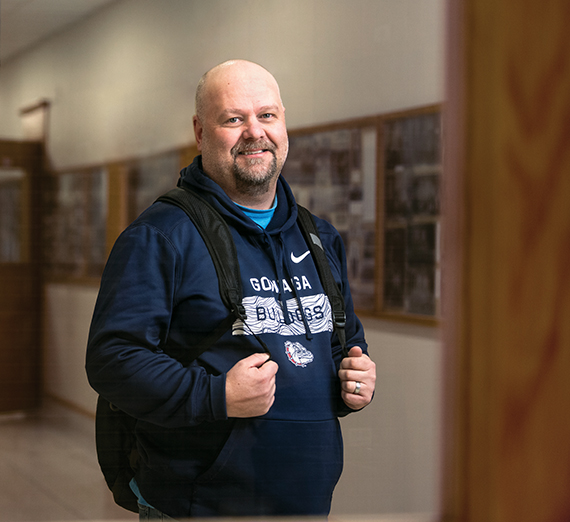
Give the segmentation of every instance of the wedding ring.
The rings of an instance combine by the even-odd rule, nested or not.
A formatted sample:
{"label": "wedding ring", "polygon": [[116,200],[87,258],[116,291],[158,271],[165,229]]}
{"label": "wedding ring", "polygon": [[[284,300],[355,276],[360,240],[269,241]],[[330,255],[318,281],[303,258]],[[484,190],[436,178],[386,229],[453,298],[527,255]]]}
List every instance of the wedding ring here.
{"label": "wedding ring", "polygon": [[359,394],[361,389],[361,383],[356,381],[355,384],[355,389],[353,393],[354,394]]}

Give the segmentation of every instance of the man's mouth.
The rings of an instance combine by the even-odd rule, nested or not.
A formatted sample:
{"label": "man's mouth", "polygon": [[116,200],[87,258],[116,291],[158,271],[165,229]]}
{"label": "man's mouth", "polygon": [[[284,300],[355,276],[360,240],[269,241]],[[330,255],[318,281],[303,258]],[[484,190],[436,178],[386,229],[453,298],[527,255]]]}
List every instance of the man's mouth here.
{"label": "man's mouth", "polygon": [[243,143],[233,148],[234,157],[241,155],[246,157],[257,156],[262,155],[268,152],[274,155],[274,148],[270,143],[266,142],[259,142],[257,143]]}
{"label": "man's mouth", "polygon": [[258,149],[260,150],[246,151],[241,151],[237,154],[245,155],[245,156],[261,154],[268,151],[266,150],[268,149]]}

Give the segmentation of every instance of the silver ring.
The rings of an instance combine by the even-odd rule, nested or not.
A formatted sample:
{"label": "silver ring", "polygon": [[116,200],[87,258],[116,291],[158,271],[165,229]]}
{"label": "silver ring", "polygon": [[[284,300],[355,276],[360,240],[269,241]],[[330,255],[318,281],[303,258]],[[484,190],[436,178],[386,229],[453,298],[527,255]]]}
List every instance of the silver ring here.
{"label": "silver ring", "polygon": [[355,383],[355,389],[353,393],[354,394],[360,394],[361,387],[361,383],[357,381]]}

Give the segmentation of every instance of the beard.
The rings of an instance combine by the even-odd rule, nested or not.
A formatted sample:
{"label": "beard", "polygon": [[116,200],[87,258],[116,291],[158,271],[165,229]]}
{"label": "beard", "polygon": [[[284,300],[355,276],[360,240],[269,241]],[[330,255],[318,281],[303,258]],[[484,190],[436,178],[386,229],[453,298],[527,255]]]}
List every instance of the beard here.
{"label": "beard", "polygon": [[[234,158],[233,167],[233,171],[236,187],[241,194],[246,194],[251,196],[255,196],[267,193],[272,186],[272,182],[280,173],[280,169],[277,164],[276,149],[275,145],[270,142],[263,141],[263,142],[243,144],[236,145],[231,151]],[[257,158],[247,159],[245,166],[239,166],[237,162],[237,158],[240,152],[262,150],[268,151],[273,155],[270,164],[263,168],[264,160]]]}

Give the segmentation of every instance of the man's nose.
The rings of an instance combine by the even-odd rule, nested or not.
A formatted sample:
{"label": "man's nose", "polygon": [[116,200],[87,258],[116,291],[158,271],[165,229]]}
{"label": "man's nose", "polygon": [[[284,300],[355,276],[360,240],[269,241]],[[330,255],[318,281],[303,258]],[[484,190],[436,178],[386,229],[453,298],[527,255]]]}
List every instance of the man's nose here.
{"label": "man's nose", "polygon": [[242,135],[244,139],[255,140],[260,139],[265,137],[265,131],[260,121],[256,118],[251,118],[246,120]]}

